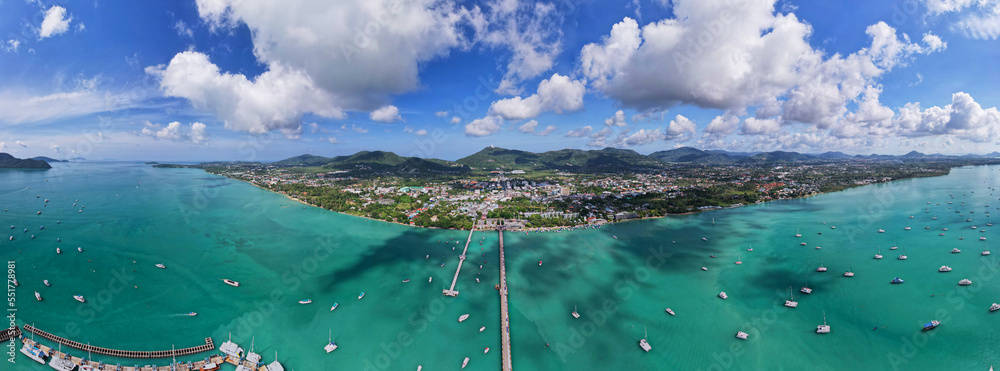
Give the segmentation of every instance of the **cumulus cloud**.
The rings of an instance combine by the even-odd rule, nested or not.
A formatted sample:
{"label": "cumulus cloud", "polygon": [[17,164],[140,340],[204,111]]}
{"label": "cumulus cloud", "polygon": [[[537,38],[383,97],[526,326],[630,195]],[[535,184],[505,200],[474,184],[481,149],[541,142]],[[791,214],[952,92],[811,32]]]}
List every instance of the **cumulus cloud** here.
{"label": "cumulus cloud", "polygon": [[703,131],[708,136],[712,136],[720,138],[727,136],[733,133],[738,129],[739,119],[740,118],[735,115],[727,113],[727,114],[722,115],[715,118],[709,123]]}
{"label": "cumulus cloud", "polygon": [[439,111],[435,113],[436,116],[440,118],[444,118],[448,116],[448,112],[446,111]]}
{"label": "cumulus cloud", "polygon": [[196,144],[202,144],[209,141],[210,137],[206,130],[206,125],[199,122],[192,123],[187,129],[179,122],[171,122],[165,126],[145,121],[142,128],[137,134],[141,136],[149,137],[160,140],[168,140],[180,142],[188,142]]}
{"label": "cumulus cloud", "polygon": [[872,25],[865,31],[871,39],[871,45],[846,56],[838,54],[828,57],[808,43],[813,29],[793,14],[775,11],[775,0],[727,2],[687,0],[670,1],[674,17],[640,26],[634,19],[626,18],[612,27],[610,33],[599,42],[585,45],[580,52],[581,71],[598,91],[626,106],[644,111],[666,109],[681,104],[740,112],[754,106],[761,107],[760,115],[781,115],[780,122],[800,122],[828,128],[848,112],[846,107],[887,71],[906,63],[912,56],[943,50],[948,45],[931,33],[923,35],[922,43],[911,42],[909,37],[881,22]]}
{"label": "cumulus cloud", "polygon": [[0,41],[0,49],[6,52],[17,52],[19,47],[21,43],[18,39],[11,39],[5,42]]}
{"label": "cumulus cloud", "polygon": [[941,108],[936,106],[922,109],[919,103],[911,103],[899,109],[899,115],[891,121],[898,135],[911,137],[931,135],[952,135],[974,142],[996,142],[1000,137],[1000,111],[995,107],[985,109],[968,94],[963,92],[959,92],[952,95],[952,103]]}
{"label": "cumulus cloud", "polygon": [[605,125],[610,126],[626,126],[627,124],[625,121],[625,114],[623,110],[618,110],[612,117],[605,120]]}
{"label": "cumulus cloud", "polygon": [[581,137],[586,136],[586,135],[591,133],[593,130],[592,126],[584,126],[584,127],[574,130],[569,131],[564,135],[567,137]]}
{"label": "cumulus cloud", "polygon": [[269,69],[251,81],[241,74],[222,73],[218,66],[210,62],[207,55],[192,50],[176,54],[167,66],[146,67],[146,72],[159,79],[161,88],[166,96],[184,98],[190,101],[194,107],[210,111],[223,120],[227,129],[255,134],[262,134],[276,129],[295,130],[301,126],[301,115],[306,111],[323,117],[334,118],[345,118],[344,112],[338,109],[335,98],[316,86],[311,78],[300,71],[288,69],[279,64],[271,64]]}
{"label": "cumulus cloud", "polygon": [[952,28],[970,38],[977,39],[996,39],[1000,34],[1000,0],[923,0],[929,15],[934,16],[950,16],[949,20],[958,18],[950,24]]}
{"label": "cumulus cloud", "polygon": [[460,117],[456,116],[454,116],[450,121],[451,124],[457,124],[461,123],[462,119]]}
{"label": "cumulus cloud", "polygon": [[536,133],[537,135],[542,136],[546,136],[556,131],[557,127],[553,125],[548,125],[542,130]]}
{"label": "cumulus cloud", "polygon": [[[625,146],[632,146],[648,144],[658,140],[664,139],[664,133],[658,128],[654,130],[641,129],[630,135],[622,139],[621,143]],[[667,135],[669,138],[670,132],[668,129]],[[672,123],[670,127],[674,127]]]}
{"label": "cumulus cloud", "polygon": [[518,127],[518,130],[523,133],[534,133],[538,124],[539,123],[535,120],[531,120],[527,122],[526,122]]}
{"label": "cumulus cloud", "polygon": [[487,117],[476,119],[465,125],[465,134],[468,136],[474,136],[478,137],[490,135],[500,130],[503,124],[503,119],[496,116],[487,116]]}
{"label": "cumulus cloud", "polygon": [[523,99],[519,96],[500,100],[492,103],[489,111],[491,115],[496,115],[508,120],[527,119],[534,118],[545,112],[554,112],[559,113],[577,111],[583,108],[583,96],[586,89],[584,80],[574,80],[556,73],[548,79],[541,81],[535,94]]}
{"label": "cumulus cloud", "polygon": [[47,10],[40,26],[38,30],[39,34],[39,39],[43,39],[61,34],[67,31],[72,20],[72,17],[67,15],[67,10],[60,6],[52,6]]}
{"label": "cumulus cloud", "polygon": [[678,140],[682,141],[688,139],[697,132],[697,128],[694,122],[682,115],[676,115],[674,120],[671,121],[666,131],[665,138],[668,140]]}
{"label": "cumulus cloud", "polygon": [[324,140],[331,144],[338,144],[338,142],[336,138],[335,137],[331,137],[323,138],[321,136],[320,140]]}
{"label": "cumulus cloud", "polygon": [[777,133],[780,129],[780,126],[777,120],[773,119],[758,119],[751,117],[744,120],[743,126],[740,134],[747,135],[765,135]]}
{"label": "cumulus cloud", "polygon": [[183,20],[179,20],[175,23],[174,28],[179,36],[185,36],[189,38],[193,38],[194,36],[193,31]]}
{"label": "cumulus cloud", "polygon": [[520,2],[516,0],[497,0],[486,4],[487,11],[485,13],[476,8],[472,11],[472,22],[476,35],[476,40],[493,47],[509,49],[513,53],[507,65],[507,70],[496,91],[501,94],[520,94],[521,90],[517,85],[522,81],[536,77],[551,69],[555,59],[561,51],[561,26],[563,19],[552,2]]}
{"label": "cumulus cloud", "polygon": [[370,113],[371,120],[386,123],[391,123],[402,119],[399,113],[398,108],[392,105],[386,105]]}

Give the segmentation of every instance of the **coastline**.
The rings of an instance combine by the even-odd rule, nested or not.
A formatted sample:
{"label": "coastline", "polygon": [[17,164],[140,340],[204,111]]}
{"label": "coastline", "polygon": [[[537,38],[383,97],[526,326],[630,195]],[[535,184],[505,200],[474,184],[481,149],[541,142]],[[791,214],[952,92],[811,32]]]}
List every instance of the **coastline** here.
{"label": "coastline", "polygon": [[[675,216],[683,216],[715,211],[767,204],[771,202],[804,199],[826,194],[832,194],[862,187],[920,178],[930,178],[948,175],[953,167],[947,173],[928,177],[915,177],[890,180],[892,181],[859,185],[830,192],[822,192],[798,197],[777,199],[738,206],[726,206],[715,209],[700,210],[657,216],[652,216],[616,221],[607,221],[603,223],[591,223],[572,226],[526,228],[506,229],[513,232],[545,232],[561,230],[568,230],[590,228],[600,228],[606,225],[611,225],[636,221],[651,220]],[[441,228],[417,226],[412,224],[371,218],[366,216],[350,214],[324,208],[294,197],[290,195],[272,190],[246,180],[234,178],[219,174],[213,174],[246,183],[263,190],[283,196],[290,200],[309,206],[314,207],[344,215],[366,219],[373,221],[400,225],[413,228],[446,230]],[[466,229],[449,229],[458,230],[466,231]],[[474,225],[473,229],[477,229]]]}

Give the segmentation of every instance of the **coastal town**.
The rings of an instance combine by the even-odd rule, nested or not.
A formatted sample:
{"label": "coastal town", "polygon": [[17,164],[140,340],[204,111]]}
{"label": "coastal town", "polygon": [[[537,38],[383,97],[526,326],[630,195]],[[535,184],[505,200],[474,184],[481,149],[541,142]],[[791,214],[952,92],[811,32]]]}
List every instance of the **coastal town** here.
{"label": "coastal town", "polygon": [[469,229],[476,225],[503,223],[509,229],[546,229],[601,225],[606,223],[743,206],[775,200],[799,198],[871,184],[911,178],[944,175],[956,164],[948,162],[840,161],[825,163],[802,163],[755,165],[707,165],[679,164],[644,173],[625,173],[583,174],[560,171],[540,172],[511,169],[484,169],[456,176],[412,177],[391,173],[371,172],[360,164],[356,169],[331,171],[323,168],[286,166],[269,163],[216,163],[200,166],[209,172],[244,181],[308,204],[347,214],[420,227]]}

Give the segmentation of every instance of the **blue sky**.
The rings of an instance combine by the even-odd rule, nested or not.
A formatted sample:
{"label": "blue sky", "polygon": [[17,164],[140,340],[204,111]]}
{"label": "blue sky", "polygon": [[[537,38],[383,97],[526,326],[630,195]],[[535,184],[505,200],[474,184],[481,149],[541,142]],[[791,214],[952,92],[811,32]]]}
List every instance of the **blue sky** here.
{"label": "blue sky", "polygon": [[490,145],[526,150],[629,148],[644,154],[682,146],[739,151],[786,150],[804,152],[842,151],[848,153],[984,153],[1000,150],[1000,93],[994,88],[1000,79],[1000,0],[799,1],[783,0],[522,1],[402,0],[283,1],[253,0],[111,1],[77,0],[0,0],[0,150],[21,157],[42,155],[60,158],[197,161],[206,160],[275,160],[305,153],[329,156],[348,154],[361,150],[388,150],[404,155],[457,159]]}

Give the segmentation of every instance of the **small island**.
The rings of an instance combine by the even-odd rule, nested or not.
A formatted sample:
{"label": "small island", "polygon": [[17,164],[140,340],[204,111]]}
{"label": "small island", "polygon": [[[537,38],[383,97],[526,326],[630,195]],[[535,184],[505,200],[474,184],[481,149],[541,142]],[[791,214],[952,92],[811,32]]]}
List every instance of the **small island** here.
{"label": "small island", "polygon": [[0,153],[0,169],[4,168],[9,169],[50,169],[51,165],[44,160],[30,159],[18,159],[7,153]]}

